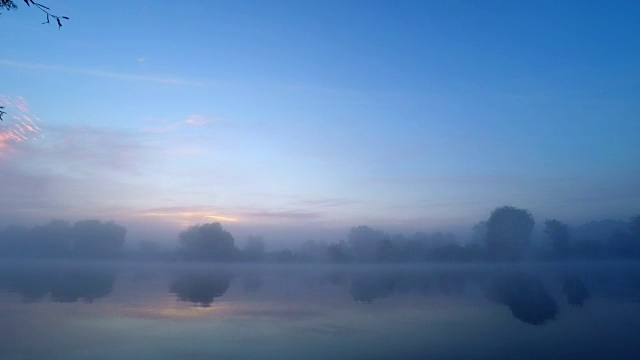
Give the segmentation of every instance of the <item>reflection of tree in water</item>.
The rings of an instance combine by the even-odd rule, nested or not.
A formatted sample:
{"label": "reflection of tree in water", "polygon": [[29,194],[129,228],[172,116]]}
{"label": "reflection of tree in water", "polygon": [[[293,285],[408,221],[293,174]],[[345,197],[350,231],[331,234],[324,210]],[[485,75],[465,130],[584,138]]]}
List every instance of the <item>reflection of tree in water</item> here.
{"label": "reflection of tree in water", "polygon": [[403,272],[396,275],[396,285],[394,290],[398,293],[410,293],[416,291],[424,295],[427,295],[431,289],[429,285],[430,281],[427,275],[423,273],[413,272]]}
{"label": "reflection of tree in water", "polygon": [[331,285],[336,286],[344,286],[349,283],[348,282],[348,277],[346,272],[342,271],[331,271],[326,277],[326,278]]}
{"label": "reflection of tree in water", "polygon": [[367,273],[365,274],[361,274],[355,275],[351,283],[351,287],[350,289],[353,299],[360,302],[369,303],[378,298],[383,298],[389,296],[394,292],[396,285],[396,280],[391,274],[371,273]]}
{"label": "reflection of tree in water", "polygon": [[250,292],[255,292],[259,290],[262,285],[263,280],[262,278],[262,274],[257,272],[252,272],[242,275],[243,287],[245,291]]}
{"label": "reflection of tree in water", "polygon": [[52,301],[63,302],[75,302],[81,299],[88,303],[92,302],[96,299],[109,295],[112,291],[115,275],[112,273],[96,270],[82,270],[77,269],[65,272],[58,283],[53,288],[51,294]]}
{"label": "reflection of tree in water", "polygon": [[[459,295],[463,293],[468,280],[466,274],[432,274],[416,271],[395,271],[376,271],[364,272],[353,274],[350,284],[350,291],[354,300],[365,303],[370,303],[375,299],[388,297],[395,293],[406,294],[416,292],[426,295],[434,290],[449,295]],[[431,283],[437,284],[437,287],[431,287]]]}
{"label": "reflection of tree in water", "polygon": [[582,307],[584,303],[590,296],[589,292],[586,287],[585,283],[580,279],[576,277],[568,277],[563,282],[563,292],[566,294],[568,303],[573,306],[578,307]]}
{"label": "reflection of tree in water", "polygon": [[112,290],[116,275],[111,271],[96,269],[84,268],[62,269],[54,267],[36,267],[34,268],[20,268],[4,271],[0,277],[4,279],[8,292],[19,294],[25,302],[33,302],[40,301],[50,294],[53,302],[75,302],[81,299],[89,303],[99,298],[108,296]]}
{"label": "reflection of tree in water", "polygon": [[466,274],[458,273],[444,273],[439,276],[438,286],[440,291],[445,294],[460,294],[464,293],[468,276]]}
{"label": "reflection of tree in water", "polygon": [[395,293],[406,294],[416,292],[425,295],[435,291],[448,295],[463,295],[469,279],[468,273],[442,273],[432,274],[419,271],[409,270],[390,270],[388,271],[375,271],[359,273],[353,275],[350,288],[353,299],[360,302],[369,303],[378,298],[382,298],[390,296]]}
{"label": "reflection of tree in water", "polygon": [[52,271],[47,271],[44,269],[21,269],[17,270],[9,271],[3,274],[3,278],[6,278],[8,292],[19,294],[24,302],[36,302],[42,300],[45,296],[51,292],[52,287],[58,279],[58,274]]}
{"label": "reflection of tree in water", "polygon": [[514,317],[526,323],[534,325],[542,325],[557,317],[558,307],[556,302],[540,280],[532,275],[522,273],[518,273],[495,281],[490,288],[489,293],[490,298],[497,302],[508,306]]}
{"label": "reflection of tree in water", "polygon": [[182,301],[191,302],[203,307],[208,307],[214,300],[214,298],[221,297],[227,290],[230,285],[231,275],[226,272],[216,272],[214,273],[185,273],[178,276],[173,282],[170,287],[170,292],[176,294],[178,300]]}

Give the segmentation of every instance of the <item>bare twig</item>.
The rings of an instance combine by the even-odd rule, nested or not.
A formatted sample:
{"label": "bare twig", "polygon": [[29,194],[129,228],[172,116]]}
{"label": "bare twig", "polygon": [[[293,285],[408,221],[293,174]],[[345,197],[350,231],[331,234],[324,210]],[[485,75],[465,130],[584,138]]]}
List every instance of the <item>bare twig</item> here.
{"label": "bare twig", "polygon": [[3,121],[2,116],[6,114],[6,112],[1,110],[5,108],[4,106],[0,106],[0,121]]}
{"label": "bare twig", "polygon": [[66,16],[58,16],[51,13],[49,8],[41,4],[36,2],[33,0],[24,0],[24,1],[29,7],[33,5],[37,8],[42,11],[46,14],[46,21],[42,23],[45,24],[50,24],[50,18],[54,18],[56,21],[59,28],[62,26],[61,18],[66,20],[70,19]]}

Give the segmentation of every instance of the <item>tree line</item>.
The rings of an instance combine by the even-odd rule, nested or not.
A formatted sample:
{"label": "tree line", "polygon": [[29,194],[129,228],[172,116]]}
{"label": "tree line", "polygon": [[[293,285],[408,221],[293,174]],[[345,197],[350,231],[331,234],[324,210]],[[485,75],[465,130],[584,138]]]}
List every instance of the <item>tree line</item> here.
{"label": "tree line", "polygon": [[136,250],[124,251],[126,228],[111,221],[83,220],[72,224],[59,220],[32,227],[9,226],[0,231],[0,257],[39,258],[121,258],[175,261],[228,262],[259,262],[378,263],[461,262],[483,261],[496,262],[513,262],[525,259],[548,260],[628,258],[640,260],[640,215],[630,218],[628,222],[604,221],[588,223],[574,230],[558,219],[548,219],[543,222],[544,239],[535,244],[531,244],[535,221],[529,210],[503,205],[493,210],[488,219],[475,224],[471,241],[461,244],[453,234],[438,232],[430,234],[419,232],[410,235],[398,234],[391,235],[364,225],[351,228],[346,239],[331,243],[308,240],[293,249],[268,251],[264,239],[256,236],[249,237],[243,247],[238,247],[232,234],[225,230],[220,223],[210,223],[191,226],[179,234],[177,248],[165,250],[155,241],[141,241]]}
{"label": "tree line", "polygon": [[98,220],[84,220],[76,222],[72,225],[68,222],[60,220],[53,220],[46,224],[30,227],[12,225],[0,230],[0,256],[5,257],[32,258],[86,258],[97,259],[116,258],[122,256],[126,233],[126,228],[111,221],[107,222],[102,222]]}

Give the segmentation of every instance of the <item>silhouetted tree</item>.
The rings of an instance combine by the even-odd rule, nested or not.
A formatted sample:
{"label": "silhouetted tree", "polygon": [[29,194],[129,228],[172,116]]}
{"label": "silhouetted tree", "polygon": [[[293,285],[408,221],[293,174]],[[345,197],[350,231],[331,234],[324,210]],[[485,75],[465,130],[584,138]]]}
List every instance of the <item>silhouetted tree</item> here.
{"label": "silhouetted tree", "polygon": [[258,236],[250,236],[247,241],[244,247],[244,255],[246,260],[256,262],[263,260],[265,253],[265,243],[263,238]]}
{"label": "silhouetted tree", "polygon": [[569,249],[570,234],[568,225],[565,224],[555,219],[550,219],[545,221],[545,227],[544,231],[547,236],[550,240],[555,253],[559,257],[565,257],[568,255]]}
{"label": "silhouetted tree", "polygon": [[439,262],[466,262],[471,261],[475,257],[477,257],[477,247],[474,247],[467,245],[463,247],[458,244],[449,244],[444,246],[431,249],[428,255],[428,260]]}
{"label": "silhouetted tree", "polygon": [[225,231],[219,223],[210,223],[206,224],[191,226],[187,230],[180,233],[179,238],[182,253],[189,259],[196,260],[203,260],[226,261],[231,260],[236,250],[233,237],[229,232]]}
{"label": "silhouetted tree", "polygon": [[579,258],[594,259],[600,259],[607,256],[608,251],[604,244],[600,241],[593,240],[589,239],[574,240],[571,251],[573,255]]}
{"label": "silhouetted tree", "polygon": [[488,230],[487,221],[481,221],[479,222],[473,226],[472,231],[471,241],[477,243],[481,243],[485,241]]}
{"label": "silhouetted tree", "polygon": [[376,248],[376,253],[375,258],[377,262],[387,263],[391,263],[400,261],[400,254],[399,250],[395,244],[389,239],[385,237],[379,244],[377,250]]}
{"label": "silhouetted tree", "polygon": [[297,258],[290,249],[284,249],[279,251],[276,254],[276,261],[280,263],[290,263],[298,260],[297,259]]}
{"label": "silhouetted tree", "polygon": [[640,257],[640,241],[633,236],[630,232],[620,230],[616,230],[611,236],[609,243],[610,250],[615,256],[623,258],[636,258]]}
{"label": "silhouetted tree", "polygon": [[426,260],[427,253],[430,246],[428,235],[421,232],[417,232],[406,238],[398,236],[394,237],[394,243],[398,244],[401,250],[402,258],[404,261],[413,262],[421,262]]}
{"label": "silhouetted tree", "polygon": [[0,10],[9,10],[7,11],[15,10],[18,8],[12,0],[0,0]]}
{"label": "silhouetted tree", "polygon": [[591,221],[586,223],[573,229],[572,230],[572,239],[592,240],[604,243],[611,238],[616,231],[629,232],[629,225],[627,222],[610,219],[605,219],[607,220]]}
{"label": "silhouetted tree", "polygon": [[15,225],[10,225],[0,232],[0,256],[7,257],[16,257],[14,256],[23,257],[29,255],[30,235],[30,230],[26,227]]}
{"label": "silhouetted tree", "polygon": [[70,234],[73,245],[73,253],[81,257],[100,258],[105,258],[114,257],[120,255],[125,240],[126,230],[123,226],[117,225],[113,221],[102,223],[98,220],[84,220],[76,222],[70,230]]}
{"label": "silhouetted tree", "polygon": [[329,262],[338,263],[343,263],[351,261],[351,256],[349,255],[348,248],[346,242],[342,241],[341,242],[335,243],[328,246],[327,251],[327,257]]}
{"label": "silhouetted tree", "polygon": [[71,248],[71,227],[68,222],[60,220],[53,220],[46,224],[34,226],[31,232],[32,244],[36,256],[45,257],[61,257],[69,255]]}
{"label": "silhouetted tree", "polygon": [[307,240],[301,244],[298,250],[301,257],[304,261],[310,261],[314,262],[326,260],[327,256],[328,243],[321,241]]}
{"label": "silhouetted tree", "polygon": [[385,233],[379,230],[375,230],[367,226],[358,226],[351,229],[348,235],[348,243],[351,250],[357,261],[362,262],[370,262],[375,261],[376,252],[382,242],[387,236]]}
{"label": "silhouetted tree", "polygon": [[518,260],[522,258],[530,242],[531,235],[535,222],[531,214],[526,209],[520,209],[510,206],[505,206],[494,209],[487,223],[487,228],[486,241],[489,259],[503,261],[509,261]]}

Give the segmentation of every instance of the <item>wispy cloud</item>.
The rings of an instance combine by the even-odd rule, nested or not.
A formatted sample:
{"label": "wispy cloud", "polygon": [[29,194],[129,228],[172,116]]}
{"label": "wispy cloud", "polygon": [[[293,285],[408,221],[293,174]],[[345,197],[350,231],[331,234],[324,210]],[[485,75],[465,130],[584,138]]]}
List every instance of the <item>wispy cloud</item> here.
{"label": "wispy cloud", "polygon": [[0,159],[4,157],[12,145],[29,140],[36,137],[40,130],[38,117],[31,111],[26,100],[21,97],[16,97],[0,96],[0,106],[4,106],[9,116],[4,121],[0,123]]}
{"label": "wispy cloud", "polygon": [[161,207],[148,209],[139,211],[132,215],[142,218],[152,220],[157,220],[163,223],[173,224],[178,227],[185,228],[192,225],[203,223],[215,222],[228,223],[234,223],[243,220],[236,215],[228,213],[223,210],[216,210],[205,207],[197,206],[174,206],[170,207]]}
{"label": "wispy cloud", "polygon": [[192,114],[182,120],[163,125],[157,126],[153,126],[147,127],[143,129],[144,132],[158,134],[171,132],[180,128],[189,127],[203,127],[211,125],[214,121],[208,117],[204,115],[196,114]]}
{"label": "wispy cloud", "polygon": [[299,205],[322,208],[332,208],[352,205],[360,203],[358,201],[350,199],[338,198],[328,198],[324,199],[320,199],[304,200],[299,201]]}
{"label": "wispy cloud", "polygon": [[259,219],[288,220],[306,220],[317,219],[321,217],[323,213],[298,210],[264,210],[260,211],[248,212],[244,215],[253,219]]}
{"label": "wispy cloud", "polygon": [[78,175],[89,174],[93,176],[97,173],[138,173],[144,156],[149,152],[149,147],[143,135],[130,131],[91,127],[65,126],[52,126],[42,125],[42,140],[25,150],[24,161],[47,168],[55,166],[56,172],[67,171]]}
{"label": "wispy cloud", "polygon": [[[272,90],[298,94],[304,92],[337,98],[341,101],[347,101],[359,103],[369,103],[372,96],[376,98],[423,97],[436,98],[438,102],[444,101],[442,96],[410,92],[363,91],[350,89],[332,88],[284,83],[268,83],[227,81],[207,78],[199,79],[176,76],[151,74],[140,74],[93,68],[26,62],[0,58],[0,66],[4,66],[39,71],[64,73],[98,77],[127,81],[183,86],[206,87],[221,87],[228,88]],[[147,58],[141,57],[135,59],[141,69],[146,68]]]}
{"label": "wispy cloud", "polygon": [[7,59],[0,59],[0,66],[4,66],[41,71],[67,73],[74,74],[98,77],[108,78],[126,81],[146,82],[159,84],[197,86],[205,86],[212,83],[198,80],[172,76],[152,75],[145,75],[88,68],[46,64],[21,62]]}
{"label": "wispy cloud", "polygon": [[235,208],[219,208],[204,206],[172,206],[147,209],[138,212],[137,216],[162,219],[162,220],[179,224],[183,226],[206,222],[224,222],[262,223],[266,221],[268,223],[287,221],[314,220],[319,219],[325,214],[318,212],[297,209],[283,210],[266,209],[245,207]]}

